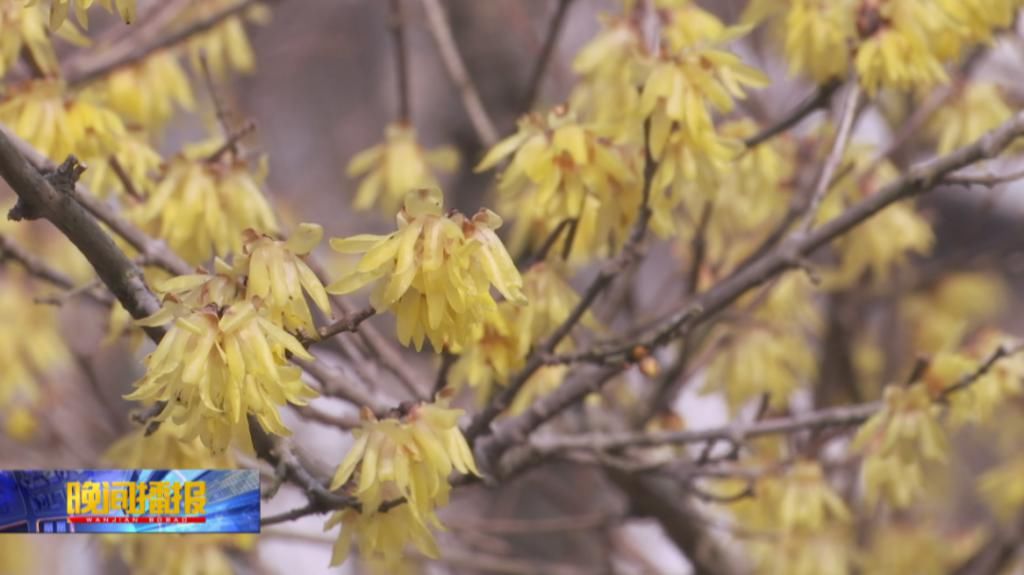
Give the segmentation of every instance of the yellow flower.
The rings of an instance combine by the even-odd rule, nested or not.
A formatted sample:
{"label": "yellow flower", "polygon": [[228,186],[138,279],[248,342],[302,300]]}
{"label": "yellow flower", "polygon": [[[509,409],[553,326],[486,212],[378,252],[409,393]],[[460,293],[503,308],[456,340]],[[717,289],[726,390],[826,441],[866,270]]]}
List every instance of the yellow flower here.
{"label": "yellow flower", "polygon": [[392,124],[387,126],[383,143],[360,152],[353,157],[346,168],[349,177],[362,177],[353,202],[354,207],[358,210],[365,210],[377,205],[388,216],[398,211],[405,195],[412,190],[427,187],[438,187],[436,173],[451,173],[457,168],[459,160],[458,152],[450,146],[432,150],[424,150],[417,141],[415,129],[409,124]]}
{"label": "yellow flower", "polygon": [[113,444],[107,449],[102,458],[104,462],[118,468],[128,469],[143,468],[154,469],[158,468],[177,469],[227,469],[237,467],[234,459],[228,452],[218,453],[212,452],[197,439],[183,440],[186,429],[172,421],[165,421],[156,431],[147,435],[145,428],[134,429]]}
{"label": "yellow flower", "polygon": [[998,275],[979,272],[961,272],[948,275],[926,292],[908,295],[902,303],[901,314],[912,327],[913,348],[922,353],[934,353],[958,349],[967,334],[985,323],[996,319],[1005,309],[1010,298],[1008,287]]}
{"label": "yellow flower", "polygon": [[[365,412],[362,426],[354,432],[355,442],[335,473],[331,486],[332,490],[347,486],[358,499],[362,509],[336,512],[325,525],[325,530],[343,522],[343,528],[334,549],[332,566],[344,562],[354,539],[362,553],[377,561],[392,565],[399,559],[406,544],[411,543],[428,556],[437,557],[437,549],[430,527],[442,527],[435,510],[447,504],[450,490],[449,477],[453,470],[479,475],[472,453],[457,424],[463,410],[449,408],[445,397],[432,404],[415,405],[399,417],[380,420]],[[406,502],[382,511],[381,504],[403,496]]]}
{"label": "yellow flower", "polygon": [[16,575],[25,575],[36,572],[35,567],[37,554],[35,542],[39,540],[28,534],[5,533],[0,539],[0,572]]}
{"label": "yellow flower", "polygon": [[712,359],[702,393],[723,392],[731,411],[736,412],[749,402],[768,393],[771,408],[781,408],[787,406],[793,393],[808,383],[816,371],[816,358],[801,331],[784,324],[762,326],[756,325],[738,327],[724,336],[725,347],[716,353]]}
{"label": "yellow flower", "polygon": [[602,31],[579,51],[573,62],[573,69],[581,78],[570,98],[571,108],[582,112],[584,118],[591,120],[618,142],[639,139],[640,129],[633,120],[639,101],[638,89],[643,83],[642,69],[648,56],[639,28],[629,17],[601,15]]}
{"label": "yellow flower", "polygon": [[195,105],[193,93],[187,76],[174,53],[166,51],[147,57],[139,64],[114,71],[104,82],[101,87],[111,108],[127,121],[151,132],[159,132],[172,117],[177,107],[191,112]]}
{"label": "yellow flower", "polygon": [[[1024,359],[1019,354],[1002,358],[967,387],[959,390],[948,398],[950,405],[950,422],[954,427],[969,423],[980,425],[996,423],[994,417],[999,410],[1024,395]],[[932,357],[927,370],[922,379],[933,395],[937,395],[958,384],[966,377],[977,372],[980,365],[1001,345],[1008,349],[1014,346],[1013,340],[994,332],[987,332],[964,353],[940,353]]]}
{"label": "yellow flower", "polygon": [[782,482],[783,490],[780,499],[780,526],[784,529],[806,529],[812,531],[819,530],[833,522],[850,522],[851,515],[846,505],[829,485],[819,463],[808,461],[800,461],[791,468]]}
{"label": "yellow flower", "polygon": [[852,444],[853,452],[866,455],[861,470],[861,479],[864,487],[867,504],[873,506],[882,499],[897,508],[905,508],[920,496],[924,487],[924,465],[931,462],[945,462],[948,458],[948,439],[938,420],[938,408],[934,405],[924,385],[916,384],[909,387],[890,386],[885,389],[883,407],[860,428]]}
{"label": "yellow flower", "polygon": [[[517,306],[505,301],[498,304],[499,314],[487,321],[460,354],[452,366],[449,378],[455,386],[468,385],[476,390],[478,400],[482,406],[490,397],[495,385],[504,386],[512,374],[522,367],[531,347],[552,333],[566,320],[579,301],[579,296],[565,280],[558,264],[541,262],[532,266],[523,277],[525,296],[530,303],[526,306]],[[566,370],[548,366],[534,374],[517,395],[509,409],[510,414],[521,412],[534,399],[558,387],[564,378]],[[581,322],[594,330],[601,327],[591,314],[587,313]],[[566,339],[556,351],[563,352],[571,351],[571,341]]]}
{"label": "yellow flower", "polygon": [[660,160],[676,124],[686,133],[686,142],[706,149],[714,134],[712,112],[727,113],[733,110],[735,100],[745,98],[745,87],[765,87],[769,81],[762,72],[745,64],[735,54],[713,47],[730,41],[746,30],[723,27],[710,37],[709,45],[702,44],[694,47],[682,47],[680,51],[667,53],[655,62],[643,86],[639,111],[644,119],[650,118],[650,146],[653,156]]}
{"label": "yellow flower", "polygon": [[107,108],[89,101],[84,95],[66,97],[62,82],[54,80],[36,80],[28,83],[26,87],[17,91],[12,91],[0,105],[0,122],[9,125],[17,135],[55,162],[62,162],[70,153],[84,158],[95,157],[104,157],[116,151],[125,133],[125,128],[118,116]]}
{"label": "yellow flower", "polygon": [[5,434],[16,441],[24,443],[29,442],[35,435],[39,426],[39,422],[37,418],[30,409],[23,406],[15,406],[10,409],[6,415],[3,429]]}
{"label": "yellow flower", "polygon": [[37,381],[39,377],[65,364],[71,356],[62,337],[56,307],[34,303],[34,289],[24,279],[12,274],[15,270],[7,270],[0,282],[0,363],[0,406],[8,406],[18,402],[33,404],[41,397]]}
{"label": "yellow flower", "polygon": [[977,488],[983,499],[997,516],[1004,521],[1011,521],[1018,516],[1019,511],[1024,504],[1024,483],[1020,479],[1024,473],[1024,457],[1017,456],[987,471],[981,475],[977,482]]}
{"label": "yellow flower", "polygon": [[307,223],[301,225],[288,241],[280,241],[247,229],[243,251],[249,258],[242,260],[239,272],[247,275],[246,299],[257,298],[264,303],[272,321],[289,331],[299,331],[311,336],[316,331],[303,290],[323,313],[329,313],[330,307],[327,294],[320,280],[303,260],[319,243],[323,233],[322,226]]}
{"label": "yellow flower", "polygon": [[964,34],[967,40],[975,42],[990,40],[995,30],[1010,28],[1018,9],[1022,6],[1021,0],[938,0],[941,7],[955,20],[966,28]]}
{"label": "yellow flower", "polygon": [[[49,27],[54,30],[61,28],[69,12],[73,8],[78,23],[84,27],[88,27],[88,10],[97,0],[49,0],[50,7],[49,14]],[[137,12],[136,0],[99,0],[99,4],[109,12],[115,12],[122,18],[127,25],[135,21]],[[34,5],[39,0],[28,0],[27,5]]]}
{"label": "yellow flower", "polygon": [[[202,59],[205,58],[211,73],[217,79],[225,79],[229,71],[248,73],[255,69],[255,58],[245,27],[245,21],[261,24],[268,22],[270,18],[270,11],[267,6],[258,3],[245,10],[243,14],[227,18],[222,22],[209,30],[192,36],[188,41],[187,48],[192,68],[198,72],[203,69]],[[192,3],[179,24],[181,28],[187,28],[190,24],[207,18],[238,3],[238,0],[208,0],[200,3]]]}
{"label": "yellow flower", "polygon": [[[124,200],[127,192],[124,183],[112,166],[112,158],[116,160],[133,186],[135,192],[144,197],[149,195],[154,185],[152,177],[162,165],[163,159],[147,142],[144,135],[134,130],[129,130],[120,140],[116,151],[109,157],[98,157],[85,160],[89,168],[83,175],[83,180],[91,192],[101,197],[114,196]],[[132,198],[137,201],[142,198]]]}
{"label": "yellow flower", "polygon": [[132,534],[112,535],[104,535],[102,539],[107,550],[116,552],[124,563],[130,566],[132,573],[138,575],[178,575],[185,574],[210,575],[232,575],[236,572],[231,555],[252,549],[256,541],[255,535],[205,534],[148,534],[142,537]]}
{"label": "yellow flower", "polygon": [[334,545],[330,565],[337,566],[347,561],[353,543],[359,548],[360,557],[369,563],[373,573],[399,573],[404,566],[404,553],[407,545],[411,543],[420,553],[435,559],[440,557],[440,552],[432,533],[412,515],[410,507],[406,505],[401,505],[383,513],[364,513],[351,509],[335,512],[325,524],[324,531],[329,530],[340,523],[342,527],[340,535]]}
{"label": "yellow flower", "polygon": [[252,302],[242,301],[221,309],[212,305],[194,311],[167,301],[163,310],[137,323],[144,326],[163,325],[172,317],[177,316],[154,352],[145,358],[147,373],[136,385],[136,390],[124,397],[130,400],[149,402],[168,402],[156,420],[170,419],[184,426],[186,440],[198,437],[215,452],[223,451],[230,442],[232,433],[248,429],[246,416],[253,415],[266,431],[280,435],[290,434],[278,414],[278,407],[286,403],[302,405],[317,394],[301,381],[301,369],[285,362],[286,351],[297,357],[308,360],[314,359],[297,340],[272,322]]}
{"label": "yellow flower", "polygon": [[355,477],[355,486],[353,493],[360,501],[364,514],[376,512],[383,502],[396,497],[405,497],[414,516],[421,524],[438,523],[434,509],[447,503],[449,488],[448,479],[453,470],[479,475],[472,453],[458,426],[458,418],[463,414],[462,410],[449,408],[444,398],[432,404],[415,405],[399,419],[390,418],[379,420],[365,412],[362,426],[353,433],[356,441],[336,471],[330,489],[339,489]]}
{"label": "yellow flower", "polygon": [[577,220],[572,253],[582,259],[605,253],[624,242],[640,205],[643,191],[641,149],[634,145],[618,145],[599,134],[594,126],[578,122],[574,114],[561,106],[545,116],[529,115],[520,120],[518,132],[496,144],[475,168],[478,172],[492,168],[511,155],[511,161],[498,182],[503,213],[514,213],[517,218],[509,244],[515,252],[537,247],[565,220]]}
{"label": "yellow flower", "polygon": [[899,90],[919,89],[923,90],[948,81],[948,77],[938,58],[930,51],[925,39],[916,34],[906,32],[894,27],[880,31],[861,44],[856,55],[855,64],[861,83],[869,95],[875,95],[880,87],[889,87]]}
{"label": "yellow flower", "polygon": [[43,14],[39,9],[29,8],[17,0],[0,0],[0,28],[3,32],[0,36],[0,80],[4,77],[9,69],[17,60],[25,49],[34,62],[43,73],[52,73],[58,69],[57,59],[47,32]]}
{"label": "yellow flower", "polygon": [[497,313],[497,306],[489,291],[492,284],[509,302],[524,303],[522,280],[510,257],[494,231],[502,224],[500,217],[484,208],[470,219],[457,212],[442,214],[442,193],[436,189],[421,189],[407,195],[404,208],[398,215],[398,231],[386,236],[365,234],[331,241],[332,248],[343,254],[364,254],[352,273],[327,287],[330,293],[346,294],[372,283],[377,284],[370,301],[376,310],[391,310],[397,317],[397,337],[404,346],[411,342],[420,350],[425,339],[429,339],[434,349],[439,352],[446,346],[452,349],[460,348],[485,320]]}
{"label": "yellow flower", "polygon": [[[839,255],[839,267],[824,274],[825,285],[831,289],[847,287],[860,280],[867,274],[873,285],[882,285],[889,280],[894,270],[905,264],[911,254],[927,255],[935,240],[930,224],[914,210],[912,204],[905,202],[889,206],[832,244]],[[848,205],[874,194],[885,183],[896,178],[896,168],[885,162],[865,181],[861,169],[870,163],[869,148],[857,146],[849,151],[847,160],[852,166],[851,173],[840,179],[823,200],[818,216],[819,224],[838,216]]]}
{"label": "yellow flower", "polygon": [[806,74],[817,83],[823,83],[831,79],[846,76],[849,66],[851,44],[855,34],[854,15],[855,9],[851,0],[793,0],[784,21],[785,37],[785,54],[791,70],[798,74]]}
{"label": "yellow flower", "polygon": [[904,575],[911,572],[917,575],[946,575],[953,572],[977,550],[984,537],[983,530],[975,528],[962,531],[951,537],[942,533],[935,523],[924,518],[916,523],[894,519],[880,522],[871,531],[870,545],[863,554],[862,573],[874,575]]}
{"label": "yellow flower", "polygon": [[1013,113],[997,86],[992,84],[972,81],[964,86],[962,90],[954,100],[937,111],[929,122],[929,130],[937,142],[937,150],[939,154],[945,154],[976,141],[983,135],[997,127],[1010,118]]}
{"label": "yellow flower", "polygon": [[214,255],[223,256],[241,251],[242,245],[242,232],[249,227],[263,233],[276,233],[277,227],[276,218],[260,187],[266,175],[265,157],[261,162],[257,173],[253,173],[246,162],[226,155],[217,162],[208,161],[210,149],[219,147],[220,142],[213,142],[188,148],[169,162],[162,177],[147,200],[134,213],[134,218],[146,230],[164,240],[189,263],[197,264],[207,260]]}

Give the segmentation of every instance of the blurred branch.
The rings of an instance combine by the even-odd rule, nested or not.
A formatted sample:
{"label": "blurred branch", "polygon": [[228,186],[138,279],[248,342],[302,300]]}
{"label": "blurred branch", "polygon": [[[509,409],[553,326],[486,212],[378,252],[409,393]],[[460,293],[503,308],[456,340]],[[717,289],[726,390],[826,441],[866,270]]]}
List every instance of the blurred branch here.
{"label": "blurred branch", "polygon": [[439,0],[421,0],[426,14],[430,31],[438,47],[441,58],[449,76],[457,88],[473,127],[482,143],[489,148],[498,141],[498,133],[493,121],[484,107],[477,88],[469,76],[466,66],[456,44],[444,10]]}
{"label": "blurred branch", "polygon": [[566,17],[573,0],[559,0],[554,15],[551,20],[539,55],[534,65],[522,105],[522,113],[527,113],[534,107],[537,102],[548,66],[552,58],[556,46]]}
{"label": "blurred branch", "polygon": [[205,18],[194,22],[173,33],[130,51],[120,52],[110,52],[111,56],[98,58],[95,62],[84,63],[81,68],[74,68],[67,70],[66,77],[69,88],[76,89],[121,69],[141,62],[153,54],[162,50],[175,47],[196,35],[212,29],[224,21],[245,11],[257,3],[267,2],[272,0],[240,0],[240,1]]}
{"label": "blurred branch", "polygon": [[846,151],[852,132],[861,98],[861,89],[854,78],[854,83],[850,88],[842,109],[840,123],[830,152],[820,173],[804,216],[802,228],[805,233],[813,228],[820,205],[831,187],[838,168]]}
{"label": "blurred branch", "polygon": [[404,27],[404,13],[402,5],[403,0],[389,0],[389,27],[392,38],[392,48],[395,60],[398,102],[398,122],[402,124],[409,124],[411,120],[410,80],[407,49]]}
{"label": "blurred branch", "polygon": [[747,150],[752,149],[799,124],[802,120],[819,109],[826,106],[834,93],[843,84],[838,80],[833,80],[817,88],[813,93],[777,122],[765,128],[756,134],[744,140]]}
{"label": "blurred branch", "polygon": [[74,281],[62,272],[49,266],[46,262],[27,251],[4,235],[0,235],[0,262],[9,261],[18,263],[31,275],[63,289],[68,290],[75,289]]}

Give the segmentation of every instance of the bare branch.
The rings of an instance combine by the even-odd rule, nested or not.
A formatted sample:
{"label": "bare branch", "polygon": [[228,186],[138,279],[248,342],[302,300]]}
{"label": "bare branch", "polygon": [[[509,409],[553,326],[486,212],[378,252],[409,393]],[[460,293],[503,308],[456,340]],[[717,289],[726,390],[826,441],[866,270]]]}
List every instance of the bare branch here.
{"label": "bare branch", "polygon": [[802,226],[803,231],[808,231],[813,227],[820,205],[833,183],[833,179],[846,151],[852,132],[859,105],[861,92],[858,84],[853,83],[845,100],[838,129],[831,149],[814,188],[804,219]]}
{"label": "bare branch", "polygon": [[534,65],[522,105],[522,112],[527,114],[537,102],[548,66],[551,60],[570,6],[574,0],[559,0],[548,28],[539,56]]}
{"label": "bare branch", "polygon": [[754,135],[744,141],[748,150],[758,146],[795,126],[812,113],[827,105],[833,94],[842,85],[840,81],[836,80],[823,85],[777,122]]}
{"label": "bare branch", "polygon": [[455,42],[449,23],[439,0],[421,0],[427,16],[427,21],[432,35],[437,45],[444,65],[451,79],[457,88],[473,127],[482,143],[489,147],[498,142],[498,133],[494,123],[484,107],[477,88],[469,76],[466,66]]}
{"label": "bare branch", "polygon": [[395,60],[395,67],[398,102],[397,120],[403,124],[409,124],[411,120],[410,77],[407,54],[407,46],[404,28],[404,12],[402,4],[403,0],[389,0],[389,27],[392,38],[392,48]]}

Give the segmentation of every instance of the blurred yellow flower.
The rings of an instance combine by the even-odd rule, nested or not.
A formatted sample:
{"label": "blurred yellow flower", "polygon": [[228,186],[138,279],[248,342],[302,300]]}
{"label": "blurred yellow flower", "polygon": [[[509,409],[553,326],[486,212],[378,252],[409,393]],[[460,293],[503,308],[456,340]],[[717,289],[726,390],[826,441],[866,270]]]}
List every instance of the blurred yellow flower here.
{"label": "blurred yellow flower", "polygon": [[168,242],[169,246],[189,263],[198,264],[215,255],[224,256],[241,251],[243,231],[249,227],[263,233],[276,233],[277,227],[276,218],[260,187],[266,175],[265,157],[254,174],[246,162],[236,159],[227,154],[215,162],[209,160],[210,151],[220,146],[219,141],[189,147],[168,162],[164,173],[145,202],[132,212],[132,216],[147,231]]}
{"label": "blurred yellow flower", "polygon": [[865,456],[861,470],[861,478],[867,503],[870,507],[882,500],[897,508],[906,508],[920,496],[924,488],[924,464],[936,462],[941,463],[948,460],[948,438],[938,419],[938,407],[934,405],[925,385],[915,384],[908,387],[890,386],[885,389],[882,409],[868,420],[858,431],[851,446],[854,452]]}
{"label": "blurred yellow flower", "polygon": [[439,186],[436,173],[451,173],[457,168],[459,161],[458,151],[451,147],[444,147],[433,150],[426,150],[418,143],[415,128],[406,124],[391,124],[386,127],[384,142],[356,154],[349,163],[347,169],[348,177],[362,177],[353,201],[354,208],[363,211],[375,206],[388,215],[395,213],[400,209],[401,203],[408,192],[421,188]]}
{"label": "blurred yellow flower", "polygon": [[[56,0],[49,0],[49,27],[54,30],[61,28],[69,12],[73,8],[78,23],[84,27],[88,27],[88,9],[98,0]],[[137,12],[136,0],[99,0],[98,4],[109,12],[116,12],[123,19],[126,24],[130,24],[135,21]],[[36,4],[39,0],[28,0],[26,5],[31,6]]]}
{"label": "blurred yellow flower", "polygon": [[937,150],[939,154],[946,154],[976,141],[983,135],[999,126],[1009,119],[1013,113],[998,87],[993,84],[973,81],[964,85],[957,97],[937,111],[929,122],[928,128],[937,142]]}
{"label": "blurred yellow flower", "polygon": [[134,575],[234,575],[237,571],[233,565],[232,556],[252,549],[257,541],[255,535],[205,534],[150,534],[140,537],[134,534],[103,535],[102,539],[107,550],[116,553],[131,569]]}
{"label": "blurred yellow flower", "polygon": [[56,55],[52,46],[41,9],[26,7],[24,2],[17,0],[0,0],[0,29],[4,33],[0,35],[0,80],[4,77],[10,68],[25,51],[43,73],[53,73],[58,67]]}
{"label": "blurred yellow flower", "polygon": [[117,151],[126,130],[120,118],[108,108],[91,101],[84,95],[69,96],[64,93],[65,88],[62,82],[55,80],[35,80],[9,92],[0,103],[0,122],[10,126],[14,132],[50,159],[58,163],[71,154],[84,158],[104,157]]}
{"label": "blurred yellow flower", "polygon": [[110,107],[128,123],[144,128],[150,132],[159,132],[173,116],[177,108],[189,111],[193,110],[195,105],[192,89],[188,78],[176,55],[170,51],[163,51],[146,58],[138,64],[116,70],[99,85]]}

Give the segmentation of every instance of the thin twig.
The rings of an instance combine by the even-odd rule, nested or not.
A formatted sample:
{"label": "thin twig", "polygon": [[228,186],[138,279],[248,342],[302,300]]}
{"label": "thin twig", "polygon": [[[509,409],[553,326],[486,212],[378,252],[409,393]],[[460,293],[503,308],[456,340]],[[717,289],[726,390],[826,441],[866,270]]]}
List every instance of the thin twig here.
{"label": "thin twig", "polygon": [[141,62],[153,54],[162,50],[175,47],[197,35],[213,28],[230,18],[242,13],[258,3],[266,2],[269,0],[240,0],[240,1],[204,19],[196,21],[176,32],[133,50],[122,53],[114,53],[108,58],[100,58],[98,62],[90,62],[88,68],[69,70],[66,75],[69,88],[76,89],[121,69]]}
{"label": "thin twig", "polygon": [[421,0],[426,14],[430,31],[438,47],[443,63],[450,78],[456,86],[477,136],[484,145],[490,147],[498,141],[498,133],[493,121],[484,107],[478,91],[469,75],[463,59],[460,54],[443,8],[439,0]]}
{"label": "thin twig", "polygon": [[404,28],[404,13],[402,4],[403,0],[389,0],[389,27],[392,38],[392,49],[394,54],[398,105],[397,120],[402,124],[408,124],[412,121],[410,89],[410,75],[408,63],[407,46]]}
{"label": "thin twig", "polygon": [[825,106],[842,83],[838,81],[832,81],[819,87],[813,93],[777,122],[743,141],[749,151],[756,147],[795,126],[812,113]]}
{"label": "thin twig", "polygon": [[824,199],[832,185],[833,179],[846,151],[852,132],[859,105],[861,92],[858,84],[854,83],[851,87],[845,100],[840,122],[832,147],[817,181],[801,226],[804,232],[809,231],[814,225],[820,205]]}
{"label": "thin twig", "polygon": [[548,66],[551,60],[570,6],[574,0],[558,0],[558,4],[551,20],[539,55],[532,70],[526,92],[522,102],[521,111],[525,113],[529,112],[537,102]]}

